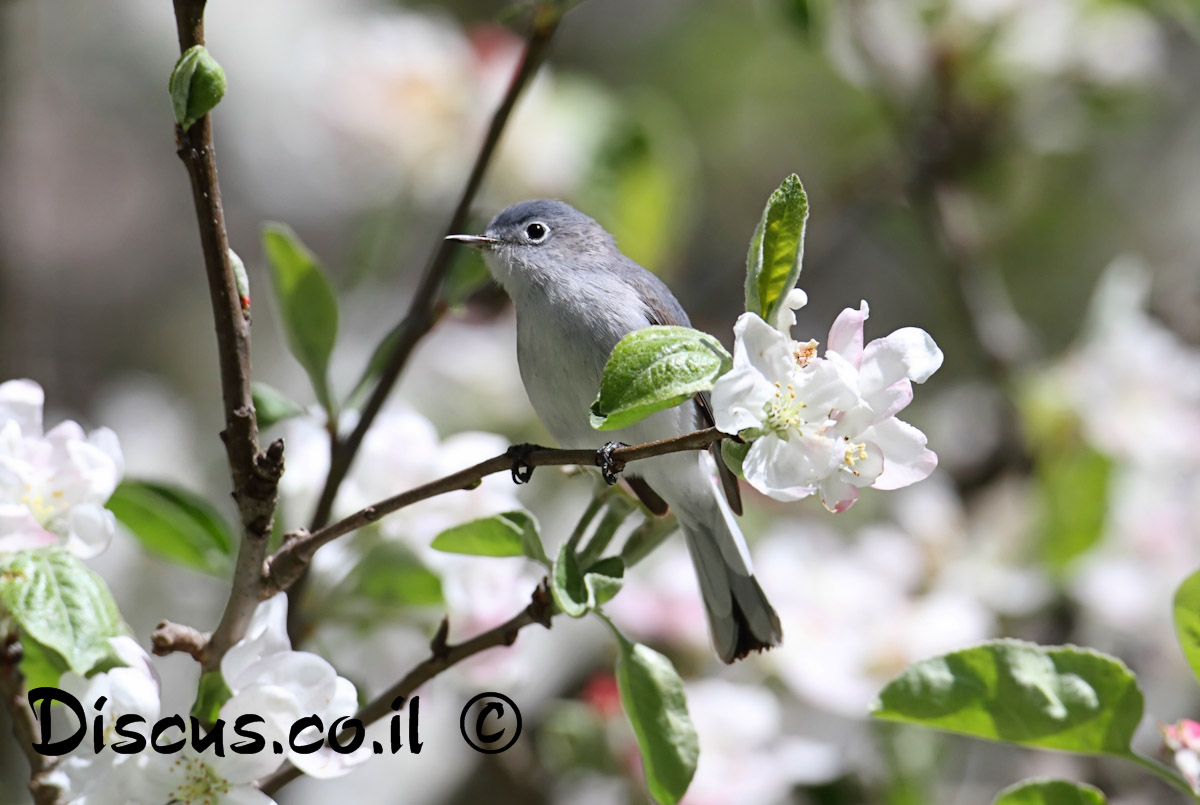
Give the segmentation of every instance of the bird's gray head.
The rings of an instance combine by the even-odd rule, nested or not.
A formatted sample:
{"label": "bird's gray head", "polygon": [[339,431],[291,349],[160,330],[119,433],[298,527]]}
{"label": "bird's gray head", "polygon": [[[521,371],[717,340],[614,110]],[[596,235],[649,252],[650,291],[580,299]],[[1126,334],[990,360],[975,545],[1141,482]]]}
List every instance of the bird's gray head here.
{"label": "bird's gray head", "polygon": [[447,238],[481,248],[493,273],[511,295],[529,285],[543,285],[565,279],[568,275],[610,265],[613,258],[621,259],[613,238],[599,223],[567,204],[555,200],[541,199],[517,203],[501,211],[491,222],[482,236],[454,235]]}

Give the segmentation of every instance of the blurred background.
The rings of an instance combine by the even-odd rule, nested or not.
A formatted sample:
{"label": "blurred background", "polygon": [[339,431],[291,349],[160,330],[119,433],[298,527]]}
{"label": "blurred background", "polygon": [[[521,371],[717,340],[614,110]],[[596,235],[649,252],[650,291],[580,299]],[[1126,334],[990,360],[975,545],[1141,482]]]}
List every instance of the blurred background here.
{"label": "blurred background", "polygon": [[[746,247],[768,194],[792,171],[803,179],[811,205],[797,337],[823,340],[838,310],[869,300],[868,339],[910,324],[931,332],[947,359],[908,411],[942,461],[932,479],[897,493],[872,492],[837,518],[812,499],[785,506],[750,492],[744,524],[763,585],[782,615],[785,646],[730,668],[714,661],[682,541],[673,540],[635,571],[610,609],[624,630],[669,655],[684,675],[702,749],[688,804],[984,803],[1022,776],[1053,774],[1093,782],[1120,804],[1164,802],[1172,793],[1130,765],[1020,750],[870,722],[865,714],[877,690],[911,661],[999,636],[1092,646],[1123,658],[1143,680],[1148,710],[1138,749],[1156,752],[1159,722],[1198,715],[1200,691],[1174,640],[1169,608],[1175,585],[1200,565],[1200,18],[1190,0],[655,0],[586,0],[565,17],[546,66],[521,102],[475,204],[474,232],[509,202],[548,195],[572,202],[612,230],[626,252],[667,280],[697,325],[729,342],[741,302]],[[48,424],[67,417],[117,430],[131,477],[179,483],[229,508],[211,315],[187,177],[175,153],[166,81],[178,54],[171,5],[163,0],[0,1],[0,379],[32,377],[47,390]],[[288,223],[321,259],[342,304],[333,385],[347,395],[379,339],[400,319],[520,54],[524,17],[507,2],[260,1],[209,5],[207,46],[228,74],[229,92],[212,116],[230,241],[250,271],[256,376],[310,406],[307,378],[283,347],[259,240],[264,221]],[[579,803],[647,803],[633,737],[616,700],[611,639],[596,623],[560,621],[433,681],[422,693],[423,754],[377,759],[346,779],[289,785],[279,801]],[[565,537],[593,491],[591,479],[544,470],[519,491],[505,478],[407,510],[371,533],[324,550],[302,606],[311,624],[306,643],[373,696],[425,655],[435,623],[449,611],[453,641],[505,620],[523,607],[541,575],[523,560],[446,557],[427,548],[444,526],[521,505],[537,513],[551,546]],[[518,380],[512,310],[472,255],[461,256],[447,294],[454,310],[420,346],[337,500],[342,512],[497,453],[512,441],[545,441]],[[164,563],[122,534],[93,564],[106,578],[141,644],[161,618],[212,628],[225,602],[226,582]],[[304,526],[328,466],[323,425],[317,413],[275,426],[287,441],[283,525]],[[521,704],[527,736],[510,752],[485,759],[464,747],[455,727],[460,702],[476,690],[503,690]],[[367,582],[373,550],[402,543],[441,584],[437,594],[409,599]],[[198,673],[188,656],[158,658],[166,713],[188,711]],[[28,770],[0,722],[0,791],[19,791]]]}

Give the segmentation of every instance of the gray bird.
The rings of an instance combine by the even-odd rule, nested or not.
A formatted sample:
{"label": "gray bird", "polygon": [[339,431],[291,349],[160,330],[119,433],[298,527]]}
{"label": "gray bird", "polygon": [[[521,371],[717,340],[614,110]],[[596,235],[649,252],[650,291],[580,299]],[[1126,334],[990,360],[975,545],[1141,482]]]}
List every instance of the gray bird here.
{"label": "gray bird", "polygon": [[[517,348],[521,377],[534,409],[549,433],[565,448],[598,449],[612,439],[633,445],[683,434],[713,424],[706,394],[698,396],[694,402],[657,413],[621,431],[600,432],[590,427],[589,407],[598,393],[603,369],[616,343],[628,333],[652,325],[690,325],[688,317],[668,288],[656,277],[620,252],[613,237],[594,220],[563,202],[536,199],[512,205],[493,218],[484,235],[453,235],[452,239],[480,248],[492,273],[513,300],[517,317]],[[732,513],[742,511],[735,480],[718,457],[724,495],[697,452],[682,452],[631,463],[623,475],[650,510],[660,515],[673,508],[682,528],[698,578],[714,647],[726,663],[780,643],[780,621],[753,575],[745,542]]]}

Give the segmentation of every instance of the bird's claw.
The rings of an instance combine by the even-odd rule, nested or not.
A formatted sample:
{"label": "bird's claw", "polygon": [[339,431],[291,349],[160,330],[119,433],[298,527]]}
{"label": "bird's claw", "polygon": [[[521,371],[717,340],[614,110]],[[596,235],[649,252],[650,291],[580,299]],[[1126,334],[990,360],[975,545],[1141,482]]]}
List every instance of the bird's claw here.
{"label": "bird's claw", "polygon": [[506,452],[513,462],[511,468],[513,483],[520,485],[529,482],[532,476],[534,467],[528,464],[526,460],[531,451],[538,449],[537,445],[526,443],[512,446]]}
{"label": "bird's claw", "polygon": [[625,462],[617,458],[613,454],[615,450],[629,446],[621,442],[611,441],[604,445],[597,453],[597,462],[603,478],[608,485],[612,485],[617,482],[619,473],[625,468]]}

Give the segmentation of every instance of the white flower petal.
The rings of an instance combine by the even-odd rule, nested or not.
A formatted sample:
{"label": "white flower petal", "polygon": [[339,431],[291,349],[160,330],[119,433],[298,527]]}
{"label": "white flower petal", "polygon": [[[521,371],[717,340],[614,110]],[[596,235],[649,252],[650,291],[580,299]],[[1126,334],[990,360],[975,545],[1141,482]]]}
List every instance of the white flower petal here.
{"label": "white flower petal", "polygon": [[743,465],[744,477],[758,490],[778,500],[789,501],[797,500],[812,494],[820,480],[836,470],[842,459],[842,449],[831,439],[817,436],[793,438],[786,442],[773,435],[766,435],[754,441]]}
{"label": "white flower petal", "polygon": [[796,363],[792,351],[792,339],[771,326],[756,314],[743,313],[734,326],[735,343],[734,368],[751,367],[772,382],[788,377]]}
{"label": "white flower petal", "polygon": [[872,341],[864,348],[860,386],[865,395],[892,385],[905,377],[922,384],[943,364],[943,354],[929,335],[922,329],[909,327],[897,330],[885,338]]}
{"label": "white flower petal", "polygon": [[241,686],[243,672],[261,658],[282,652],[290,651],[291,645],[286,631],[287,609],[287,593],[280,593],[258,605],[246,630],[246,636],[227,651],[221,663],[221,671],[226,683],[235,694]]}
{"label": "white flower petal", "polygon": [[21,436],[28,438],[36,438],[42,436],[42,411],[44,404],[44,393],[40,385],[30,380],[21,379],[8,381],[0,384],[0,423],[8,421],[15,422],[20,429]]}
{"label": "white flower petal", "polygon": [[861,367],[863,356],[863,324],[869,316],[869,306],[863,299],[858,310],[847,308],[840,313],[830,329],[826,351],[839,353],[857,369]]}
{"label": "white flower petal", "polygon": [[115,532],[116,522],[114,514],[99,504],[87,503],[71,507],[68,514],[68,531],[65,545],[71,553],[84,558],[95,556],[107,548]]}
{"label": "white flower petal", "polygon": [[217,805],[277,805],[276,801],[258,789],[251,786],[236,786],[221,796]]}
{"label": "white flower petal", "polygon": [[744,429],[758,426],[764,417],[764,407],[774,394],[775,386],[752,366],[735,368],[718,378],[713,387],[711,397],[715,426],[723,433],[736,434]]}
{"label": "white flower petal", "polygon": [[892,417],[868,429],[863,436],[880,447],[884,455],[884,470],[875,480],[871,487],[883,490],[897,489],[910,485],[927,477],[937,466],[937,455],[926,448],[927,439],[923,433],[914,426]]}

